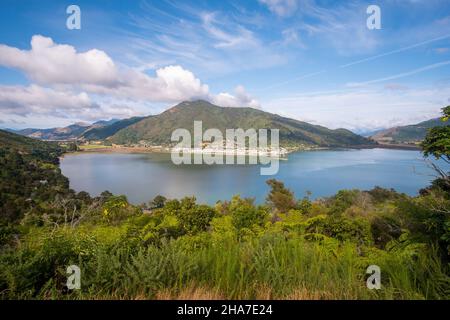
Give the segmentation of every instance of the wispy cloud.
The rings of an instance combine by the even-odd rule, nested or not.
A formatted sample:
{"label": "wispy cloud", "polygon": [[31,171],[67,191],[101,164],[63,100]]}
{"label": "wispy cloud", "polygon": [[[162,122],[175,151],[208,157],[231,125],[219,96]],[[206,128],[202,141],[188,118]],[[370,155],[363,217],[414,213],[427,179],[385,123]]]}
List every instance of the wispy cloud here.
{"label": "wispy cloud", "polygon": [[133,13],[130,22],[134,28],[133,32],[127,34],[131,47],[142,56],[146,56],[150,59],[162,60],[173,59],[176,63],[190,67],[205,76],[223,75],[238,71],[273,67],[287,62],[287,58],[284,52],[268,44],[266,39],[252,29],[268,23],[267,18],[252,19],[243,9],[232,14],[207,8],[198,8],[168,1],[164,1],[174,9],[170,14],[161,14],[157,3],[144,2],[140,14]]}
{"label": "wispy cloud", "polygon": [[364,86],[377,83],[393,80],[410,76],[427,71],[438,68],[446,66],[450,64],[450,60],[446,60],[448,61],[445,61],[429,65],[406,72],[401,73],[381,78],[371,80],[363,82],[358,82],[348,83],[347,85],[351,87]]}
{"label": "wispy cloud", "polygon": [[366,62],[372,61],[381,58],[389,56],[394,54],[403,52],[416,48],[435,42],[442,40],[444,40],[450,38],[450,34],[438,37],[428,40],[417,43],[394,50],[380,54],[372,56],[362,59],[351,62],[340,66],[341,68],[345,68]]}
{"label": "wispy cloud", "polygon": [[270,11],[271,11],[277,15],[282,17],[291,16],[297,12],[299,1],[297,0],[259,0],[260,3],[266,5]]}
{"label": "wispy cloud", "polygon": [[360,132],[416,123],[439,116],[442,106],[446,104],[450,93],[450,86],[441,88],[416,88],[412,90],[387,90],[381,89],[340,90],[325,92],[311,92],[268,101],[264,104],[265,108],[272,109],[282,115],[326,126],[332,128],[345,128],[355,131]]}

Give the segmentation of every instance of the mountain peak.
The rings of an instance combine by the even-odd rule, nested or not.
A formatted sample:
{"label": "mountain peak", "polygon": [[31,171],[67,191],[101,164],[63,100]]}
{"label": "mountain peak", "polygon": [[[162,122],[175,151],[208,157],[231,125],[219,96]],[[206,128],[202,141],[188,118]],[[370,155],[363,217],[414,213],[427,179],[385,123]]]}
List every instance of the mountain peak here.
{"label": "mountain peak", "polygon": [[241,128],[245,130],[252,129],[279,129],[281,145],[337,147],[374,144],[373,142],[346,130],[331,130],[327,128],[283,117],[252,108],[242,108],[220,107],[204,100],[184,101],[160,114],[142,120],[119,131],[109,138],[112,142],[118,144],[136,144],[143,143],[157,145],[170,145],[173,131],[180,128],[184,128],[192,132],[194,121],[202,121],[204,130],[214,128],[224,132],[228,129]]}
{"label": "mountain peak", "polygon": [[166,112],[171,113],[173,113],[179,111],[183,109],[190,108],[210,107],[217,107],[215,108],[219,107],[205,100],[194,100],[192,101],[184,101],[166,110]]}

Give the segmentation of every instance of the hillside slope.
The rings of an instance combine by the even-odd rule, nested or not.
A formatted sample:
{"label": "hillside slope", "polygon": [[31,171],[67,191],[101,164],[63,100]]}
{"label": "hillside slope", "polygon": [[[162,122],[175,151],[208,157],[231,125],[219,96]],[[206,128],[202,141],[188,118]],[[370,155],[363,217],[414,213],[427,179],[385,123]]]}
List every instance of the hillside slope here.
{"label": "hillside slope", "polygon": [[80,138],[87,140],[103,140],[113,135],[120,130],[137,122],[143,119],[143,117],[134,117],[132,118],[120,120],[108,125],[100,127],[94,127],[89,129],[85,131],[81,134]]}
{"label": "hillside slope", "polygon": [[402,126],[391,128],[378,132],[370,137],[374,140],[380,143],[387,143],[414,144],[422,141],[425,137],[429,129],[438,126],[443,126],[446,124],[439,118],[421,122],[417,124],[412,125]]}
{"label": "hillside slope", "polygon": [[86,132],[95,129],[99,129],[111,126],[116,124],[120,120],[114,119],[108,121],[102,120],[91,124],[87,123],[77,123],[64,127],[53,128],[45,129],[37,129],[29,128],[21,130],[14,131],[14,133],[33,138],[44,140],[51,140],[55,141],[68,140],[76,140],[82,136]]}
{"label": "hillside slope", "polygon": [[23,136],[0,129],[0,150],[10,150],[19,153],[23,155],[29,155],[35,157],[42,158],[47,161],[54,161],[57,157],[61,155],[63,150],[57,143],[53,142],[47,142]]}
{"label": "hillside slope", "polygon": [[203,131],[210,128],[216,128],[225,133],[225,129],[234,129],[241,128],[246,130],[250,128],[259,129],[280,129],[280,141],[283,146],[296,145],[302,145],[328,147],[343,147],[374,144],[374,142],[353,133],[345,129],[331,130],[327,128],[283,117],[252,108],[227,108],[217,106],[205,101],[195,101],[193,102],[184,102],[156,116],[146,118],[130,126],[119,131],[109,139],[114,143],[121,144],[135,144],[141,141],[157,145],[166,145],[170,144],[171,135],[174,130],[180,128],[188,129],[192,134],[194,121],[203,121]]}

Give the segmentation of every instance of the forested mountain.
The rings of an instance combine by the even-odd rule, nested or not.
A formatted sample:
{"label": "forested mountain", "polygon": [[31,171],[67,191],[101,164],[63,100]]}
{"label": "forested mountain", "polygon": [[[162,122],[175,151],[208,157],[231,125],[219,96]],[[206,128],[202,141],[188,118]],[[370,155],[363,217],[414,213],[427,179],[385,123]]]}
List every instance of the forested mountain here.
{"label": "forested mountain", "polygon": [[0,130],[0,225],[2,221],[15,221],[24,217],[25,214],[41,216],[43,214],[51,215],[55,210],[48,205],[59,195],[67,195],[69,192],[69,184],[68,179],[61,174],[59,167],[59,156],[63,154],[63,149],[55,143],[41,141]]}
{"label": "forested mountain", "polygon": [[119,120],[111,124],[105,126],[99,127],[94,127],[87,130],[81,135],[81,138],[87,140],[103,140],[113,135],[120,130],[129,126],[143,119],[143,117],[135,117],[127,119]]}
{"label": "forested mountain", "polygon": [[192,135],[194,121],[203,121],[203,131],[210,128],[217,128],[225,134],[225,130],[241,128],[246,130],[250,128],[259,129],[280,129],[280,141],[282,145],[301,145],[331,147],[343,147],[375,144],[374,142],[344,129],[331,130],[327,128],[288,118],[251,108],[229,108],[217,106],[205,101],[183,102],[172,108],[158,115],[146,118],[119,131],[109,139],[113,142],[119,144],[132,144],[144,141],[151,144],[162,145],[170,144],[171,135],[173,131],[179,128],[189,129]]}
{"label": "forested mountain", "polygon": [[380,143],[401,143],[412,144],[420,142],[424,139],[429,129],[440,126],[444,126],[446,124],[440,118],[436,118],[418,123],[413,125],[401,126],[395,127],[380,131],[372,135],[371,138],[376,141]]}

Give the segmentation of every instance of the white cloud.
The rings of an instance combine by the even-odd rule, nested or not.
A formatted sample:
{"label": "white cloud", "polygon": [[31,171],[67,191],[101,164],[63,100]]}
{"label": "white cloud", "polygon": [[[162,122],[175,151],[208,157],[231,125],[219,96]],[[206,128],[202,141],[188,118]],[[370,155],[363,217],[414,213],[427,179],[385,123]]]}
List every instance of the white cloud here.
{"label": "white cloud", "polygon": [[239,86],[235,88],[235,94],[233,95],[226,93],[221,93],[213,97],[212,98],[212,102],[218,105],[228,107],[241,107],[245,106],[253,108],[259,108],[260,106],[259,102],[248,94],[243,86]]}
{"label": "white cloud", "polygon": [[23,116],[27,116],[31,114],[46,114],[65,113],[72,114],[77,113],[90,112],[100,108],[99,106],[92,101],[86,93],[74,94],[41,87],[36,85],[32,85],[27,87],[17,86],[0,86],[0,110],[2,113],[19,115]]}
{"label": "white cloud", "polygon": [[107,118],[110,116],[132,116],[134,112],[127,107],[114,105],[108,106],[101,106],[90,98],[87,93],[83,92],[76,94],[64,91],[57,91],[50,88],[46,88],[36,85],[31,85],[27,87],[19,86],[0,86],[0,115],[12,115],[24,117],[35,116],[49,116],[63,118],[72,118],[88,120],[93,120],[101,118]]}
{"label": "white cloud", "polygon": [[112,60],[107,54],[102,51],[94,49],[81,53],[77,53],[74,47],[67,45],[61,45],[55,44],[51,38],[44,37],[40,35],[33,35],[31,42],[31,50],[22,50],[4,45],[0,45],[0,65],[16,68],[22,71],[32,80],[42,84],[97,84],[105,86],[113,86],[118,84],[117,80],[118,74],[117,68]]}
{"label": "white cloud", "polygon": [[267,6],[271,12],[272,12],[279,16],[283,17],[290,16],[294,14],[298,7],[298,1],[296,0],[259,0],[259,2]]}
{"label": "white cloud", "polygon": [[208,99],[209,87],[201,82],[193,73],[179,66],[168,66],[156,70],[156,74],[154,78],[142,72],[132,69],[127,69],[119,75],[120,86],[115,87],[111,87],[99,85],[82,85],[81,87],[87,91],[99,94],[116,96],[115,97],[156,102],[176,102],[185,100],[202,99]]}
{"label": "white cloud", "polygon": [[31,41],[31,50],[22,50],[4,45],[0,45],[0,65],[20,69],[32,80],[38,83],[53,86],[64,86],[68,88],[81,88],[87,91],[137,99],[146,99],[152,101],[177,101],[208,96],[208,86],[204,85],[189,71],[179,66],[170,66],[156,70],[156,77],[151,77],[140,71],[127,67],[117,68],[114,62],[105,52],[95,49],[80,53],[72,46],[55,44],[51,38],[35,35]]}
{"label": "white cloud", "polygon": [[25,115],[53,113],[65,117],[73,115],[79,115],[91,118],[102,116],[108,113],[115,116],[122,115],[132,115],[133,111],[124,107],[117,108],[107,107],[101,108],[88,97],[87,93],[92,93],[97,96],[110,97],[120,100],[128,100],[145,104],[149,102],[175,103],[187,100],[203,99],[216,102],[221,105],[257,107],[257,102],[248,95],[243,88],[237,87],[235,96],[224,92],[217,96],[209,92],[209,86],[202,83],[192,72],[177,65],[172,65],[157,69],[153,77],[141,71],[125,66],[119,68],[105,52],[95,49],[84,52],[77,52],[73,46],[67,45],[55,44],[51,38],[36,35],[32,37],[30,50],[23,50],[5,45],[0,45],[0,65],[19,69],[25,73],[27,77],[39,84],[26,87],[0,87],[0,110],[4,113]]}

